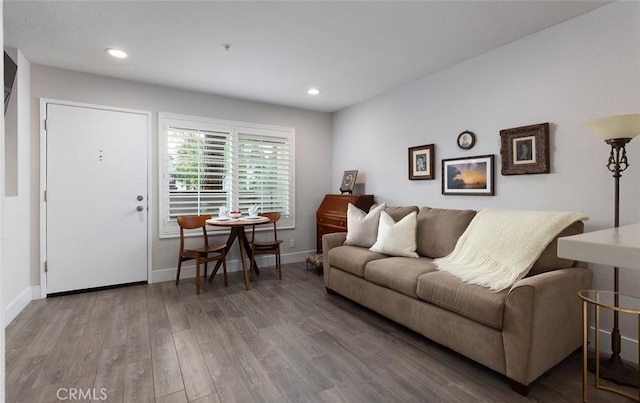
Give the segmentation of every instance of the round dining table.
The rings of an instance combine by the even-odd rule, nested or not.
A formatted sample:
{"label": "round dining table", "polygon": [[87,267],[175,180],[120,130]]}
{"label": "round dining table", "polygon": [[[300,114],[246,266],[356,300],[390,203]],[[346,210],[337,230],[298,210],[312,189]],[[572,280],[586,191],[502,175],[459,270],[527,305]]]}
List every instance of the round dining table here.
{"label": "round dining table", "polygon": [[[255,261],[250,264],[248,271],[245,260],[245,254],[251,260],[251,248],[245,232],[246,227],[269,223],[268,217],[258,216],[256,217],[242,216],[238,218],[221,218],[217,217],[207,220],[205,224],[217,227],[225,227],[230,228],[230,233],[226,242],[225,253],[228,253],[236,239],[238,240],[238,245],[244,278],[245,286],[246,290],[250,290],[250,279],[253,279],[254,274],[260,274],[259,269]],[[208,280],[212,281],[222,262],[218,261]],[[255,273],[252,271],[255,267]]]}

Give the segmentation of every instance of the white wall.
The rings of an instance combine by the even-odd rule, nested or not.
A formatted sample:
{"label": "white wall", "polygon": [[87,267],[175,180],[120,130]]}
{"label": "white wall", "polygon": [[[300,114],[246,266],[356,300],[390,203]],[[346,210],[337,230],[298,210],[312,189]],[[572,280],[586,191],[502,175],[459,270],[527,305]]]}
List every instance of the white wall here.
{"label": "white wall", "polygon": [[[330,187],[330,164],[332,116],[328,114],[193,92],[53,68],[33,64],[31,72],[31,150],[37,166],[33,171],[32,191],[38,194],[39,178],[39,98],[46,98],[152,111],[153,115],[152,174],[153,179],[152,208],[152,246],[154,281],[164,281],[175,278],[178,244],[177,239],[158,239],[158,137],[157,124],[158,112],[167,112],[247,122],[292,127],[296,130],[296,163],[295,170],[296,229],[279,231],[278,236],[284,240],[283,261],[303,261],[315,247],[315,212],[323,196]],[[232,248],[230,260],[237,267],[236,248]],[[39,200],[33,197],[31,211],[38,211]],[[38,255],[39,245],[32,245],[33,256]],[[295,238],[296,248],[289,248],[289,239]],[[32,272],[39,277],[38,264],[32,266]]]}
{"label": "white wall", "polygon": [[[4,190],[5,186],[4,181],[4,138],[5,134],[4,119],[4,114],[0,114],[0,119],[0,223],[4,219]],[[4,241],[6,230],[3,224],[0,228],[0,301],[4,301],[3,288],[4,290]],[[0,402],[5,401],[5,364],[0,367]],[[5,362],[5,338],[4,325],[0,330],[0,362]],[[0,1],[0,43],[3,43],[3,3]],[[4,58],[0,63],[0,76],[4,78]],[[4,304],[0,310],[0,323],[4,323]]]}
{"label": "white wall", "polygon": [[[339,183],[343,170],[358,169],[366,174],[366,190],[388,204],[477,209],[488,207],[522,209],[576,210],[590,215],[586,231],[613,226],[613,179],[605,167],[610,148],[581,125],[592,119],[613,115],[640,112],[640,2],[617,2],[474,58],[335,114],[332,183]],[[500,176],[500,130],[550,121],[551,174]],[[440,159],[483,154],[496,154],[496,196],[442,196]],[[640,137],[627,146],[630,167],[621,178],[621,225],[640,222]],[[436,181],[408,181],[407,147],[436,144]],[[640,291],[640,276],[637,271],[622,269],[620,291],[637,295]],[[595,267],[595,288],[612,289],[613,271],[608,267]],[[477,145],[467,152],[456,146],[456,136],[466,129],[477,134]],[[636,337],[636,326],[626,321],[622,333]],[[611,328],[607,322],[602,328]]]}
{"label": "white wall", "polygon": [[31,267],[35,262],[31,261],[35,256],[31,251],[31,233],[33,213],[30,208],[31,204],[31,165],[32,151],[30,141],[31,134],[30,99],[30,64],[21,52],[15,49],[7,48],[7,52],[18,65],[18,69],[5,119],[7,134],[12,136],[16,141],[12,150],[14,162],[9,169],[16,171],[9,173],[15,180],[15,192],[11,196],[7,194],[4,200],[5,213],[3,223],[4,228],[8,229],[10,236],[6,236],[4,240],[4,272],[6,281],[3,287],[2,306],[5,312],[5,327],[31,301],[33,292],[32,285]]}

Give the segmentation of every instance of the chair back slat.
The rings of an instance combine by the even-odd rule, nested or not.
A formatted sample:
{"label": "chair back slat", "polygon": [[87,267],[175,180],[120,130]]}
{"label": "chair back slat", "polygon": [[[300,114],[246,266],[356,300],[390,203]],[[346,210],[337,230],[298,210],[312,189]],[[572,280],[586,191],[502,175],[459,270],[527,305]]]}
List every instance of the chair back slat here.
{"label": "chair back slat", "polygon": [[176,218],[180,227],[184,229],[195,229],[204,227],[206,224],[206,220],[210,219],[212,215],[200,215],[196,216],[180,216]]}
{"label": "chair back slat", "polygon": [[[259,216],[268,218],[270,223],[273,225],[273,236],[274,234],[273,240],[277,242],[277,222],[281,217],[281,213],[279,212],[266,212],[262,213],[259,213]],[[256,225],[252,226],[252,236],[251,241],[252,243],[255,239],[255,231]]]}
{"label": "chair back slat", "polygon": [[210,219],[212,215],[199,215],[197,216],[178,216],[177,219],[180,229],[180,251],[184,250],[184,230],[191,230],[195,229],[202,228],[203,235],[204,239],[205,247],[208,246],[208,238],[206,230],[206,220]]}

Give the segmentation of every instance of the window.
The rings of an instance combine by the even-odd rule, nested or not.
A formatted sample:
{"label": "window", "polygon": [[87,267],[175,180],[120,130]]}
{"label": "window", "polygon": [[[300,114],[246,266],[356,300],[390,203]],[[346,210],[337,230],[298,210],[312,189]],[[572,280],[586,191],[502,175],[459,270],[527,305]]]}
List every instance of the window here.
{"label": "window", "polygon": [[176,217],[180,215],[210,214],[216,216],[220,207],[224,206],[245,211],[254,204],[262,211],[278,211],[283,214],[278,226],[285,227],[294,227],[294,130],[290,128],[267,126],[164,114],[160,113],[159,121],[161,143],[160,168],[160,237],[169,237],[179,233]]}

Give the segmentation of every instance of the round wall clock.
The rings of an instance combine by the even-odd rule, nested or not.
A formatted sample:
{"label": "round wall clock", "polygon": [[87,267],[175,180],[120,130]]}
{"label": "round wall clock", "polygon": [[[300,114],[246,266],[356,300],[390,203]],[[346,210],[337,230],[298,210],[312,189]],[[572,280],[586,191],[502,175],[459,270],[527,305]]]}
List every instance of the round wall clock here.
{"label": "round wall clock", "polygon": [[467,150],[472,148],[475,144],[476,138],[474,133],[470,131],[463,131],[458,135],[457,139],[457,143],[460,148],[463,149]]}

